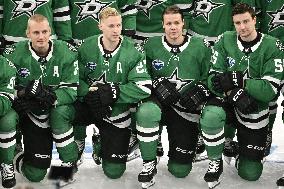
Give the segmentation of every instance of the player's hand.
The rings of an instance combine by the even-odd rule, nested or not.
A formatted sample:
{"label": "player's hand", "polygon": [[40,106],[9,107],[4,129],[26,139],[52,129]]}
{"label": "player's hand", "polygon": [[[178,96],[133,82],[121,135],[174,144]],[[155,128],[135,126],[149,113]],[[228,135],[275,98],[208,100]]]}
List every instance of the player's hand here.
{"label": "player's hand", "polygon": [[231,91],[229,97],[228,95],[228,99],[229,103],[232,103],[241,113],[246,114],[250,114],[257,111],[258,109],[258,105],[256,100],[252,97],[247,94],[247,92],[240,88],[236,88]]}
{"label": "player's hand", "polygon": [[154,94],[157,98],[159,102],[163,105],[169,106],[174,104],[179,100],[181,95],[180,94],[176,89],[175,84],[171,83],[168,79],[161,77],[162,78],[157,78],[153,80],[153,92]]}
{"label": "player's hand", "polygon": [[180,104],[184,107],[190,111],[196,110],[198,107],[208,99],[211,93],[210,92],[207,86],[200,82],[197,82],[192,88],[186,91],[185,92],[181,97],[180,100]]}
{"label": "player's hand", "polygon": [[39,81],[41,80],[33,80],[26,86],[25,91],[25,97],[29,98],[30,99],[35,99],[39,101],[45,109],[47,109],[53,106],[55,103],[57,99],[56,93],[49,87],[42,85],[43,84]]}
{"label": "player's hand", "polygon": [[213,90],[214,90],[219,93],[223,93],[223,92],[227,93],[229,91],[234,89],[235,88],[243,88],[244,83],[243,79],[243,75],[242,72],[236,71],[228,71],[228,72],[217,74],[211,78],[211,79],[213,86]]}

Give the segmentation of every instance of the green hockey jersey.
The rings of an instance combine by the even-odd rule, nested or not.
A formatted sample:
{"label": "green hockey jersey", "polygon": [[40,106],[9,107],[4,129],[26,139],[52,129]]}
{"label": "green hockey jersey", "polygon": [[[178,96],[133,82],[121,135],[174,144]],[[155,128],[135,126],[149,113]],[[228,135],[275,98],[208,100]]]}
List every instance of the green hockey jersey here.
{"label": "green hockey jersey", "polygon": [[257,0],[258,2],[258,7],[261,11],[260,26],[260,31],[263,33],[268,34],[277,38],[284,42],[284,16],[283,18],[284,12],[284,0],[268,0],[270,1]]}
{"label": "green hockey jersey", "polygon": [[243,2],[255,7],[254,0],[195,0],[194,3],[194,9],[191,16],[187,22],[189,27],[188,32],[190,35],[197,36],[195,35],[205,37],[209,41],[215,41],[219,35],[226,31],[230,31],[234,29],[232,18],[232,10],[233,6],[237,3]]}
{"label": "green hockey jersey", "polygon": [[[119,127],[129,127],[131,120],[129,108],[130,108],[130,104],[138,102],[145,98],[149,97],[151,93],[151,79],[146,68],[146,63],[145,54],[141,52],[142,48],[134,44],[130,39],[121,37],[121,42],[114,52],[110,53],[105,53],[101,43],[102,35],[97,35],[86,39],[78,50],[78,55],[80,75],[80,86],[78,90],[78,96],[82,97],[86,95],[90,86],[96,85],[96,83],[111,83],[111,82],[119,84],[120,94],[118,99],[112,108],[112,116],[105,120]],[[92,53],[89,52],[91,48]]]}
{"label": "green hockey jersey", "polygon": [[134,30],[136,29],[136,18],[137,10],[135,4],[136,0],[92,0],[94,1],[86,0],[69,0],[71,9],[71,17],[73,37],[75,41],[82,40],[86,38],[91,36],[100,34],[101,32],[98,27],[99,21],[99,15],[101,11],[107,7],[111,7],[115,8],[121,12],[122,18],[122,22],[123,29]]}
{"label": "green hockey jersey", "polygon": [[[265,34],[262,34],[260,41],[251,48],[249,53],[244,53],[246,50],[237,38],[237,32],[231,31],[223,34],[215,45],[211,61],[210,74],[215,72],[236,71],[242,71],[245,79],[245,89],[249,95],[256,99],[259,105],[259,112],[253,114],[245,115],[236,110],[237,119],[241,123],[252,129],[258,129],[264,127],[268,124],[269,112],[268,103],[273,100],[276,94],[282,78],[283,72],[283,54],[284,48],[280,41],[273,37]],[[212,90],[211,75],[208,79],[209,86]]]}
{"label": "green hockey jersey", "polygon": [[[170,81],[176,85],[177,90],[181,93],[190,88],[197,81],[201,81],[206,83],[209,69],[211,53],[211,49],[208,42],[198,37],[194,37],[186,36],[183,44],[179,46],[173,46],[169,45],[164,36],[158,36],[156,37],[149,38],[145,45],[145,50],[147,58],[147,66],[152,77],[153,78],[166,77]],[[198,112],[194,113],[190,113],[183,107],[178,103],[172,106],[176,112],[181,116],[186,119],[194,122],[198,122],[199,118]]]}
{"label": "green hockey jersey", "polygon": [[16,86],[26,86],[28,82],[33,80],[40,79],[45,86],[49,86],[53,88],[56,94],[57,98],[57,106],[66,104],[70,104],[74,102],[76,98],[77,94],[77,89],[79,82],[79,74],[77,57],[77,53],[75,49],[70,45],[65,42],[58,40],[54,40],[49,42],[52,44],[49,54],[44,58],[38,56],[34,51],[31,46],[30,41],[23,41],[9,47],[5,49],[4,56],[14,63],[17,70]]}
{"label": "green hockey jersey", "polygon": [[16,69],[13,63],[7,59],[2,56],[0,56],[0,68],[1,66],[0,73],[0,116],[2,116],[6,114],[11,108],[12,102],[14,98],[14,88],[16,76]]}
{"label": "green hockey jersey", "polygon": [[70,18],[70,11],[69,7],[68,0],[0,0],[0,35],[3,35],[6,40],[13,42],[18,42],[26,39],[26,34],[27,22],[29,18],[34,14],[41,14],[45,16],[48,20],[52,30],[52,38],[57,38],[61,40],[68,40],[72,39],[71,23]]}
{"label": "green hockey jersey", "polygon": [[137,40],[142,40],[146,38],[155,36],[159,36],[163,35],[164,31],[162,24],[162,14],[166,7],[176,4],[183,12],[188,13],[190,8],[191,8],[192,4],[191,4],[193,0],[138,0],[137,5],[138,12],[137,15],[136,35],[135,38],[139,39]]}

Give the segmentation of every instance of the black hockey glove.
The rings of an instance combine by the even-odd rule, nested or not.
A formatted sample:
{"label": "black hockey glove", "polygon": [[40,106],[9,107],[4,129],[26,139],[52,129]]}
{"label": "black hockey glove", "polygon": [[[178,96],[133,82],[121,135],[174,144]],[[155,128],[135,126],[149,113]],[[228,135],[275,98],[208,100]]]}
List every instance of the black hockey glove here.
{"label": "black hockey glove", "polygon": [[197,82],[192,88],[188,90],[181,96],[180,100],[180,104],[184,107],[190,111],[196,110],[203,102],[207,101],[211,93],[210,92],[207,86],[200,82]]}
{"label": "black hockey glove", "polygon": [[45,109],[51,108],[54,104],[57,99],[57,97],[54,91],[49,87],[42,85],[42,83],[38,80],[33,80],[26,86],[25,91],[25,96],[28,98],[32,98],[38,100],[42,105]]}
{"label": "black hockey glove", "polygon": [[111,107],[109,106],[103,106],[99,93],[96,91],[89,91],[85,97],[84,101],[88,106],[93,115],[95,120],[100,120],[104,118],[109,117],[111,114]]}
{"label": "black hockey glove", "polygon": [[84,99],[85,102],[90,106],[94,108],[98,108],[102,107],[111,106],[116,102],[119,96],[120,92],[119,86],[117,84],[113,84],[100,84],[96,85],[97,89],[93,91],[89,91],[86,95]]}
{"label": "black hockey glove", "polygon": [[23,114],[37,110],[41,109],[42,110],[46,110],[46,107],[38,101],[34,99],[33,100],[31,99],[22,98],[18,98],[13,101],[12,108],[18,113],[23,115]]}
{"label": "black hockey glove", "polygon": [[238,88],[234,89],[233,89],[228,97],[228,102],[234,105],[241,113],[246,114],[250,114],[258,110],[258,105],[255,99],[247,94],[247,92],[242,89]]}
{"label": "black hockey glove", "polygon": [[243,88],[243,76],[242,72],[236,71],[228,71],[228,72],[217,74],[213,77],[211,79],[213,86],[213,90],[215,90],[217,92],[221,93],[225,92],[225,93],[235,88]]}
{"label": "black hockey glove", "polygon": [[153,92],[154,94],[157,98],[159,102],[163,105],[169,106],[174,104],[179,100],[181,95],[180,94],[176,89],[175,84],[171,83],[168,79],[161,77],[162,78],[157,78],[153,80]]}

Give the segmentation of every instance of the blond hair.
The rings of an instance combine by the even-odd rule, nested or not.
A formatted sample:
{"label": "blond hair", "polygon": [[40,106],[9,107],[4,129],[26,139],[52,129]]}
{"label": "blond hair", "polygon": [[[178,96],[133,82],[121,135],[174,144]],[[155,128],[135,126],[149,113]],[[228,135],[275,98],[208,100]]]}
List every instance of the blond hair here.
{"label": "blond hair", "polygon": [[100,23],[101,21],[102,20],[112,16],[121,16],[119,12],[114,8],[110,7],[108,7],[104,9],[100,12],[99,17]]}
{"label": "blond hair", "polygon": [[26,33],[30,32],[29,31],[29,29],[31,21],[33,21],[39,23],[45,21],[49,24],[48,19],[44,16],[40,14],[35,14],[33,15],[29,18],[29,19],[27,23],[27,26]]}

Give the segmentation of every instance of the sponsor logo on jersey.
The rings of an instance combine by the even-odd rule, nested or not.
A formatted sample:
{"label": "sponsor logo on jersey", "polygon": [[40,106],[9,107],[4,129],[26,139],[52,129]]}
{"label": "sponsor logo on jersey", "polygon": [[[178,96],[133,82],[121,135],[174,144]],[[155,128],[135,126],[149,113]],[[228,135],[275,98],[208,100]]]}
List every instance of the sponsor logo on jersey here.
{"label": "sponsor logo on jersey", "polygon": [[88,69],[94,71],[96,68],[97,64],[94,62],[88,62],[86,66]]}
{"label": "sponsor logo on jersey", "polygon": [[269,28],[269,32],[270,32],[280,27],[283,27],[284,29],[284,4],[280,10],[272,11],[267,11],[267,13],[271,18],[269,25],[270,26]]}
{"label": "sponsor logo on jersey", "polygon": [[76,4],[80,10],[79,11],[76,17],[78,18],[76,22],[76,24],[83,21],[88,18],[90,18],[98,22],[99,22],[99,14],[104,8],[108,7],[113,3],[116,1],[104,2],[97,0],[86,0],[83,2],[75,2],[75,6]]}
{"label": "sponsor logo on jersey", "polygon": [[15,5],[14,9],[12,10],[12,14],[13,14],[11,19],[13,19],[23,15],[25,15],[29,17],[31,17],[39,7],[47,3],[48,3],[49,0],[16,0],[12,0],[12,1]]}
{"label": "sponsor logo on jersey", "polygon": [[162,60],[156,59],[157,60],[153,60],[152,65],[156,70],[161,70],[164,66],[165,64]]}
{"label": "sponsor logo on jersey", "polygon": [[236,61],[236,60],[231,57],[227,57],[227,61],[229,68],[233,67],[235,65]]}
{"label": "sponsor logo on jersey", "polygon": [[221,7],[225,5],[226,4],[220,3],[216,3],[210,0],[199,0],[196,2],[195,11],[194,17],[202,16],[206,21],[207,22],[209,23],[210,21],[210,14],[216,9]]}
{"label": "sponsor logo on jersey", "polygon": [[138,0],[137,3],[138,10],[141,11],[150,19],[150,15],[151,9],[167,1],[165,0]]}
{"label": "sponsor logo on jersey", "polygon": [[18,70],[18,74],[22,77],[25,78],[29,76],[30,75],[30,71],[26,68],[21,68]]}

